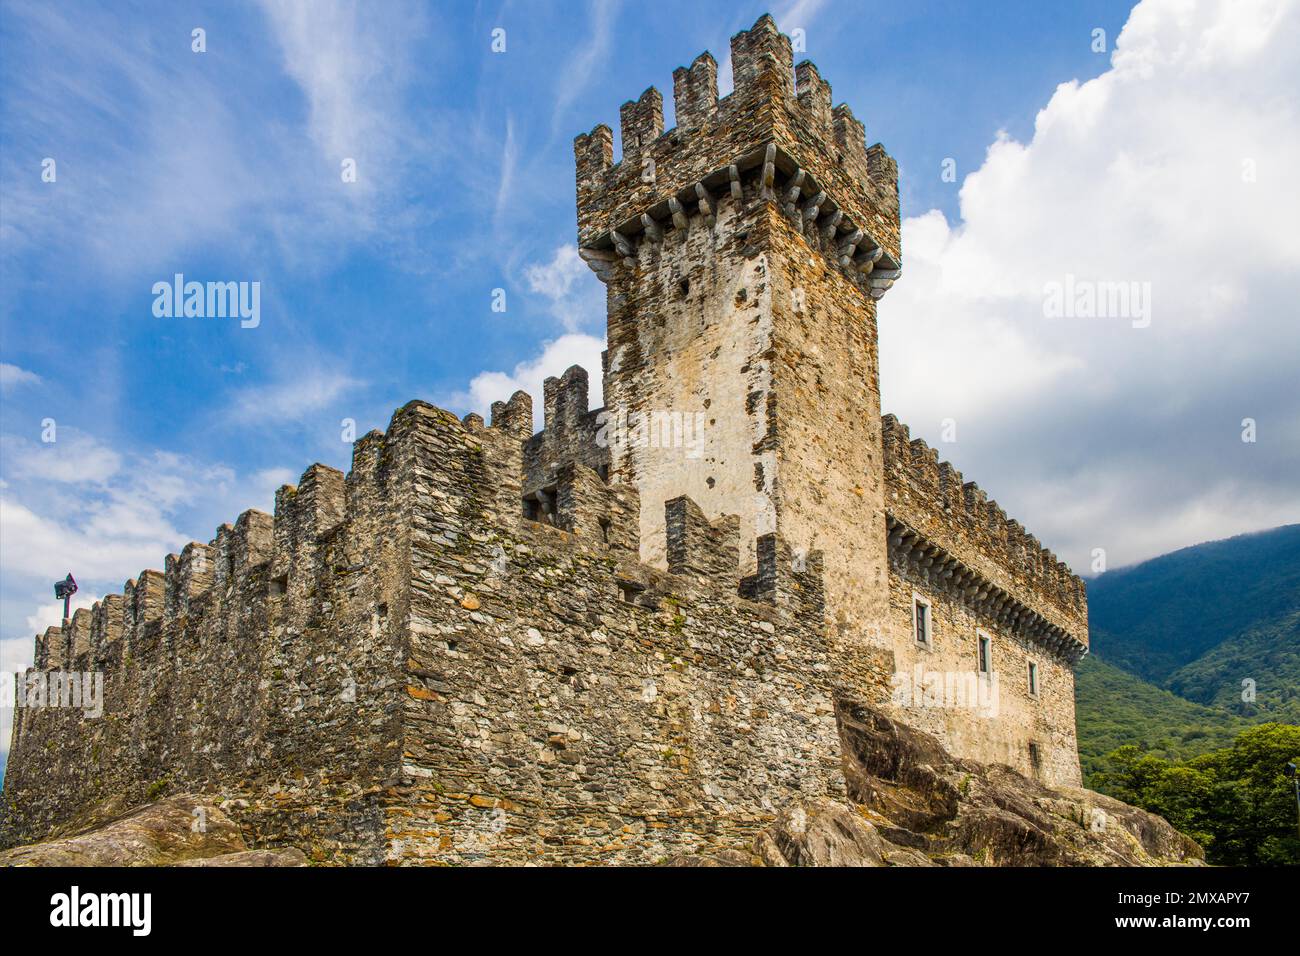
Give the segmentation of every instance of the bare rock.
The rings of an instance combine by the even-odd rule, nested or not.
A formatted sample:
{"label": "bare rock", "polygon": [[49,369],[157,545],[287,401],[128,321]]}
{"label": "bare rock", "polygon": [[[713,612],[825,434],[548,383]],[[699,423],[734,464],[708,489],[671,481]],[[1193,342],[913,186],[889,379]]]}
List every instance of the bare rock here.
{"label": "bare rock", "polygon": [[238,827],[218,808],[193,795],[181,794],[135,809],[76,834],[0,852],[0,866],[149,866],[168,865],[188,859],[245,851],[247,847]]}
{"label": "bare rock", "polygon": [[78,832],[37,843],[0,851],[0,866],[92,866],[115,867],[150,866],[307,866],[306,858],[300,849],[249,850],[238,826],[211,799],[185,793],[124,812],[110,806],[81,820]]}
{"label": "bare rock", "polygon": [[986,765],[949,756],[935,737],[900,723],[857,701],[839,700],[837,707],[850,798],[887,818],[895,826],[911,832],[916,839],[890,837],[945,865],[987,865],[1032,866],[1057,865],[1119,866],[1194,865],[1204,862],[1202,849],[1160,817],[1101,794],[1079,788],[1052,789],[1004,765]]}
{"label": "bare rock", "polygon": [[950,756],[935,737],[901,723],[857,701],[839,700],[837,709],[849,803],[823,798],[791,805],[757,836],[749,850],[673,859],[669,865],[839,866],[844,867],[916,866],[1151,866],[1203,864],[1201,848],[1160,817],[1082,788],[1052,789],[1004,765],[987,765]]}
{"label": "bare rock", "polygon": [[181,861],[175,865],[182,867],[299,867],[308,865],[307,857],[299,848],[293,847],[281,849],[248,850],[213,857]]}

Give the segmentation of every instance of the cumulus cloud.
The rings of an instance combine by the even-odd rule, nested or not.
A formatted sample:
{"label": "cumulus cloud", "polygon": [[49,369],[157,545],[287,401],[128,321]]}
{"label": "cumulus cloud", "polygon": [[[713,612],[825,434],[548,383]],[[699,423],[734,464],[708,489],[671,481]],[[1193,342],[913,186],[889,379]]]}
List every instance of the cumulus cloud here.
{"label": "cumulus cloud", "polygon": [[533,397],[534,423],[541,428],[543,383],[547,377],[559,376],[572,365],[580,365],[588,371],[591,391],[589,397],[592,407],[599,407],[601,401],[600,356],[605,347],[603,339],[588,335],[570,333],[545,343],[540,354],[517,364],[511,372],[484,371],[474,377],[467,390],[448,397],[446,403],[453,407],[469,409],[487,417],[492,402],[506,400],[517,390],[523,390]]}
{"label": "cumulus cloud", "polygon": [[[1300,287],[1300,194],[1292,178],[1300,163],[1300,122],[1292,91],[1300,86],[1300,4],[1147,0],[1134,9],[1116,44],[1109,71],[1090,81],[1062,83],[1037,117],[1032,139],[1024,144],[1001,134],[960,190],[960,222],[949,223],[938,210],[908,219],[903,226],[905,276],[882,303],[880,322],[883,402],[1065,558],[1085,571],[1093,548],[1105,548],[1112,567],[1194,542],[1296,520],[1300,466],[1300,391],[1294,388],[1300,342],[1294,318]],[[1109,282],[1149,296],[1146,318],[1137,310],[1097,317],[1059,317],[1047,304],[1052,291],[1106,292]],[[939,442],[945,418],[956,421],[956,443]],[[1242,442],[1245,419],[1257,422],[1257,442]]]}
{"label": "cumulus cloud", "polygon": [[34,442],[18,436],[0,436],[0,448],[6,460],[6,473],[17,479],[35,479],[44,481],[101,483],[117,473],[121,465],[121,455],[88,435],[66,426],[56,427],[51,442]]}
{"label": "cumulus cloud", "polygon": [[164,555],[189,540],[173,523],[177,509],[207,495],[226,496],[234,482],[234,472],[227,467],[204,465],[176,455],[157,453],[151,456],[131,458],[128,465],[80,478],[74,474],[51,470],[47,474],[53,485],[7,483],[0,501],[0,526],[5,530],[0,542],[0,570],[8,577],[51,581],[66,574],[71,563],[78,579],[120,581],[146,567],[159,567]]}
{"label": "cumulus cloud", "polygon": [[166,451],[143,453],[114,449],[92,436],[61,428],[57,443],[48,446],[5,435],[0,441],[4,478],[0,485],[0,622],[6,639],[29,637],[52,612],[48,604],[52,583],[71,571],[80,583],[79,602],[94,600],[89,595],[113,591],[144,568],[161,569],[166,555],[193,539],[208,541],[219,522],[231,520],[248,506],[270,509],[277,486],[294,481],[294,474],[285,468],[267,468],[242,476],[225,463],[205,461]]}

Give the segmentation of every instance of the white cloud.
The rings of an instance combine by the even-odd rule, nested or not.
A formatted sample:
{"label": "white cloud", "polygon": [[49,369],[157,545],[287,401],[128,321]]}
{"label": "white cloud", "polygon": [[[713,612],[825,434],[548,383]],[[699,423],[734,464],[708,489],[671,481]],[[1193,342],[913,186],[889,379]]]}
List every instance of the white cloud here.
{"label": "white cloud", "polygon": [[444,403],[456,408],[466,408],[487,417],[492,402],[507,400],[516,390],[523,390],[533,397],[534,420],[537,427],[542,425],[543,382],[547,377],[560,376],[571,366],[580,365],[588,371],[590,386],[589,402],[592,407],[600,407],[601,401],[600,357],[604,347],[604,340],[588,335],[570,333],[545,343],[540,354],[517,364],[512,372],[484,371],[475,376],[470,383],[468,390],[448,397]]}
{"label": "white cloud", "polygon": [[528,265],[524,271],[524,277],[530,290],[547,300],[550,313],[559,321],[566,332],[574,332],[603,322],[605,311],[605,288],[579,256],[576,244],[565,244],[556,248],[551,260],[546,263]]}
{"label": "white cloud", "polygon": [[37,385],[43,380],[36,374],[9,363],[0,363],[0,392],[6,392],[21,385]]}
{"label": "white cloud", "polygon": [[267,424],[301,420],[312,413],[321,411],[323,407],[365,384],[341,372],[296,365],[291,374],[281,381],[240,389],[233,393],[224,416],[228,423],[239,425],[259,423]]}
{"label": "white cloud", "polygon": [[121,455],[86,434],[66,426],[56,427],[54,442],[35,442],[16,436],[0,436],[0,448],[6,459],[6,472],[16,478],[69,483],[102,483],[117,473],[121,465]]}
{"label": "white cloud", "polygon": [[67,517],[41,513],[8,496],[0,498],[0,524],[5,530],[0,546],[0,568],[8,575],[45,578],[52,581],[65,575],[72,565],[75,576],[101,580],[123,580],[146,567],[159,568],[165,555],[188,540],[166,520],[165,513],[151,502],[115,496],[107,500],[89,501]]}
{"label": "white cloud", "polygon": [[0,574],[4,579],[5,619],[12,627],[14,606],[46,591],[48,583],[72,571],[79,581],[114,586],[146,568],[161,568],[165,556],[196,536],[207,541],[220,521],[229,521],[250,505],[270,510],[275,488],[294,479],[285,468],[268,468],[239,479],[231,467],[164,451],[111,453],[111,464],[95,464],[104,444],[84,435],[81,446],[89,450],[86,467],[79,473],[73,459],[56,463],[40,463],[46,449],[6,436],[3,447],[18,450],[5,456],[6,480],[0,492]]}
{"label": "white cloud", "polygon": [[[961,188],[961,222],[951,226],[937,210],[904,222],[904,277],[882,303],[880,323],[884,405],[934,444],[944,418],[957,419],[959,442],[937,447],[1050,545],[1080,567],[1092,547],[1107,547],[1112,567],[1201,540],[1296,519],[1300,402],[1293,384],[1300,347],[1294,308],[1300,292],[1300,193],[1292,180],[1300,162],[1300,123],[1290,91],[1300,87],[1300,5],[1265,2],[1188,4],[1172,0],[1148,0],[1137,7],[1117,41],[1111,68],[1093,81],[1063,83],[1038,116],[1030,143],[1000,136]],[[1078,280],[1150,283],[1151,326],[1137,329],[1130,318],[1045,318],[1044,289],[1069,275]],[[1249,416],[1261,423],[1258,443],[1240,442],[1241,421]]]}
{"label": "white cloud", "polygon": [[337,167],[345,157],[358,160],[357,192],[366,192],[382,179],[395,156],[414,136],[397,107],[410,72],[412,39],[426,34],[425,15],[417,6],[402,2],[374,5],[345,0],[324,4],[305,0],[262,0],[262,6],[282,51],[284,70],[301,88],[308,105],[308,130],[323,158]]}
{"label": "white cloud", "polygon": [[499,181],[494,206],[494,221],[498,226],[506,212],[511,196],[517,161],[517,148],[515,137],[513,117],[508,114],[506,118],[505,132],[502,147],[500,160]]}

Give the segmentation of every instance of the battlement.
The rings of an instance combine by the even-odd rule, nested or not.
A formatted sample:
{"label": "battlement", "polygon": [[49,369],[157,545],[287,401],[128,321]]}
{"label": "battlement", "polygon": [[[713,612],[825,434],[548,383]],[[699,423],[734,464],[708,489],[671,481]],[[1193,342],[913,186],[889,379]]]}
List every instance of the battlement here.
{"label": "battlement", "polygon": [[864,127],[845,103],[832,108],[831,88],[810,61],[793,66],[790,40],[767,14],[730,40],[734,91],[720,100],[717,93],[717,62],[707,51],[673,73],[676,126],[665,131],[663,95],[653,86],[620,109],[622,158],[614,163],[612,129],[602,124],[575,139],[580,253],[606,281],[618,264],[633,265],[640,244],[680,241],[696,220],[711,229],[723,204],[745,208],[770,201],[797,225],[804,238],[875,299],[881,297],[901,272],[897,165],[879,143],[868,148]]}
{"label": "battlement", "polygon": [[[649,862],[691,835],[652,826],[688,806],[713,828],[748,834],[772,807],[768,769],[779,759],[794,794],[838,792],[834,723],[824,634],[820,556],[799,562],[775,534],[759,540],[760,571],[742,582],[736,518],[709,522],[689,497],[666,505],[671,562],[667,572],[638,562],[640,497],[633,486],[607,482],[594,468],[558,453],[546,469],[554,507],[544,520],[527,512],[527,448],[570,443],[573,424],[587,421],[585,372],[575,368],[546,385],[549,430],[530,437],[532,400],[525,392],[495,406],[492,425],[414,401],[396,411],[387,430],[358,438],[349,474],[317,463],[276,493],[274,516],[252,510],[165,559],[165,572],[146,570],[115,594],[37,638],[36,669],[73,668],[105,674],[107,720],[87,719],[75,710],[33,709],[16,722],[6,793],[19,809],[0,820],[0,843],[35,836],[113,793],[138,801],[163,786],[214,789],[268,804],[248,813],[267,841],[300,840],[305,819],[330,858],[346,860],[470,859],[438,833],[471,831],[486,821],[479,814],[510,802],[513,834],[575,827],[565,808],[584,804],[615,833],[632,820],[643,837],[621,850],[629,861]],[[541,838],[526,835],[502,853],[515,860],[531,859]],[[560,857],[586,859],[582,821]],[[326,789],[343,800],[304,817],[291,809],[320,806]],[[693,712],[714,715],[685,728],[676,715]],[[590,773],[565,759],[587,749]],[[676,747],[693,759],[664,761]]]}
{"label": "battlement", "polygon": [[940,551],[966,566],[986,581],[985,594],[1000,590],[1027,609],[1070,637],[1064,643],[1078,656],[1087,651],[1086,584],[1012,518],[974,482],[964,481],[960,472],[948,462],[940,462],[938,452],[921,439],[912,439],[909,428],[892,415],[882,416],[887,491],[885,504],[891,519],[891,545],[907,539],[912,547],[931,548],[931,559]]}

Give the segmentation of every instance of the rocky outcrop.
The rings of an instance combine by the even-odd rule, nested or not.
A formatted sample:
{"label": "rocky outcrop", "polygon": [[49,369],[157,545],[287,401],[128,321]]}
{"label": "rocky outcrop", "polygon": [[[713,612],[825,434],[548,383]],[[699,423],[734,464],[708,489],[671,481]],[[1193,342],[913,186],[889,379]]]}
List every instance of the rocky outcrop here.
{"label": "rocky outcrop", "polygon": [[[1198,865],[1204,857],[1199,846],[1159,817],[1082,788],[1051,789],[1006,767],[953,758],[936,739],[856,701],[840,701],[836,708],[849,801],[820,797],[786,808],[746,846],[671,858],[669,866],[1126,866]],[[238,826],[214,799],[180,794],[124,813],[108,804],[76,823],[70,834],[0,852],[0,866],[304,866],[309,861],[299,848],[249,849]]]}
{"label": "rocky outcrop", "polygon": [[215,857],[185,860],[174,865],[182,867],[295,867],[309,865],[305,854],[298,848],[251,850],[221,855]]}
{"label": "rocky outcrop", "polygon": [[306,857],[295,847],[281,850],[249,850],[237,825],[212,802],[192,795],[178,795],[114,816],[112,806],[106,806],[79,822],[78,833],[0,852],[0,866],[95,866],[120,867],[177,865],[186,866],[306,866]]}
{"label": "rocky outcrop", "polygon": [[951,757],[934,737],[899,723],[856,701],[840,701],[837,708],[850,804],[823,798],[788,808],[744,850],[671,860],[672,865],[864,866],[1137,866],[1198,865],[1204,860],[1200,847],[1160,817],[1083,788],[1051,789],[1002,765],[986,765]]}

